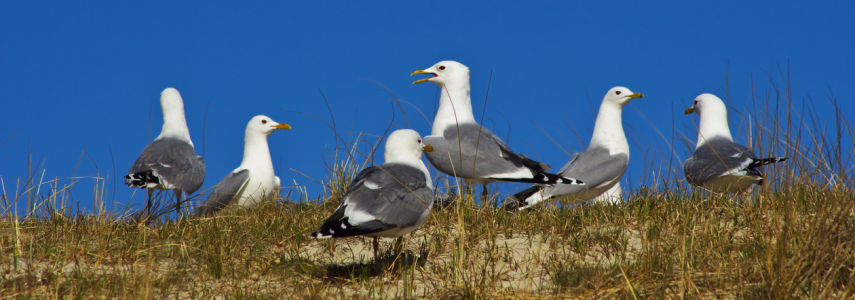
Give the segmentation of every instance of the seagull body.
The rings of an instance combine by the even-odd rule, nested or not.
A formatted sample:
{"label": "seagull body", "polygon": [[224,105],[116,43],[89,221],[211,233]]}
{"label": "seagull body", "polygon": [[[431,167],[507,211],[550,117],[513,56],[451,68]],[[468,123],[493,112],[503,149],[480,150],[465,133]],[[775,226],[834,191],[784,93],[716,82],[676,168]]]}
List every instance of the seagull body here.
{"label": "seagull body", "polygon": [[433,74],[433,77],[417,80],[413,84],[432,82],[441,87],[439,107],[433,123],[431,135],[425,137],[425,143],[430,145],[437,151],[425,154],[431,164],[440,171],[449,175],[465,179],[469,184],[478,183],[484,184],[495,181],[520,182],[549,185],[559,183],[582,184],[573,178],[566,178],[546,172],[549,166],[512,151],[509,146],[493,133],[476,122],[473,114],[470,96],[469,70],[466,66],[454,61],[442,61],[427,69],[415,71],[411,74]]}
{"label": "seagull body", "polygon": [[359,172],[348,188],[337,209],[311,236],[318,239],[335,238],[361,235],[375,237],[375,257],[377,254],[377,237],[400,237],[417,229],[428,219],[433,202],[432,178],[421,158],[423,151],[433,151],[430,145],[425,145],[417,132],[403,128],[392,133],[386,141],[383,165],[369,167]]}
{"label": "seagull body", "polygon": [[204,159],[196,154],[185,119],[184,106],[181,96],[175,88],[166,88],[161,94],[160,102],[163,113],[164,121],[161,133],[155,140],[149,143],[131,167],[125,178],[125,184],[133,188],[145,188],[149,190],[148,209],[151,205],[151,196],[153,189],[168,190],[174,190],[179,205],[182,193],[191,194],[200,188],[205,178],[205,168]]}
{"label": "seagull body", "polygon": [[623,191],[619,182],[618,182],[607,191],[594,198],[593,201],[595,202],[613,205],[618,204],[622,202],[622,197]]}
{"label": "seagull body", "polygon": [[209,215],[221,209],[230,203],[234,203],[239,206],[246,207],[251,207],[264,200],[278,188],[278,179],[275,175],[267,141],[267,137],[274,131],[280,129],[290,129],[290,125],[278,123],[266,116],[260,115],[252,118],[246,127],[243,159],[241,165],[226,176],[215,188],[204,203],[197,208],[196,215]]}
{"label": "seagull body", "polygon": [[684,171],[687,181],[692,185],[702,187],[712,192],[728,194],[747,191],[755,184],[763,184],[764,177],[759,167],[764,165],[786,160],[788,158],[768,158],[760,159],[747,147],[734,143],[729,128],[727,120],[727,109],[723,101],[715,95],[709,94],[703,94],[694,99],[694,105],[686,110],[685,114],[697,113],[700,117],[697,144],[694,154],[685,160]]}
{"label": "seagull body", "polygon": [[560,176],[575,178],[584,181],[585,185],[576,185],[560,184],[550,187],[535,186],[525,190],[511,197],[514,201],[507,204],[509,208],[524,209],[541,202],[553,199],[560,199],[568,204],[576,203],[593,199],[612,189],[622,177],[627,167],[629,159],[629,146],[622,125],[622,109],[630,100],[643,97],[642,93],[635,93],[624,87],[614,87],[608,91],[603,100],[596,119],[591,141],[587,149],[578,154],[559,171]]}

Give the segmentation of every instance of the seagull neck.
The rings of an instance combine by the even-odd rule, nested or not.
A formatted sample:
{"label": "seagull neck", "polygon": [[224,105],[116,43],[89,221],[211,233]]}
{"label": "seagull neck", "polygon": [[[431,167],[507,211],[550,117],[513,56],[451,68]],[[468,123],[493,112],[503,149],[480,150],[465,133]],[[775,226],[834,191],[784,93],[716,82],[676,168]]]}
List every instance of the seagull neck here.
{"label": "seagull neck", "polygon": [[241,165],[244,168],[248,168],[251,164],[253,168],[263,168],[268,169],[272,172],[272,161],[269,150],[266,135],[255,135],[245,137],[245,146],[243,159]]}
{"label": "seagull neck", "polygon": [[442,84],[441,95],[439,102],[439,106],[432,128],[432,135],[442,135],[446,127],[467,123],[476,123],[473,114],[470,96],[470,89],[468,84],[454,85]]}
{"label": "seagull neck", "polygon": [[190,138],[189,131],[185,120],[185,116],[183,110],[177,111],[164,112],[164,121],[161,133],[157,138],[158,139],[168,137],[172,137],[182,139],[188,142],[192,148],[193,144]]}
{"label": "seagull neck", "polygon": [[589,148],[596,146],[608,148],[611,154],[622,153],[629,154],[629,148],[622,125],[622,107],[616,104],[603,102],[597,116]]}
{"label": "seagull neck", "polygon": [[696,149],[709,140],[715,137],[727,139],[729,141],[733,141],[729,128],[726,109],[718,112],[705,112],[701,114]]}

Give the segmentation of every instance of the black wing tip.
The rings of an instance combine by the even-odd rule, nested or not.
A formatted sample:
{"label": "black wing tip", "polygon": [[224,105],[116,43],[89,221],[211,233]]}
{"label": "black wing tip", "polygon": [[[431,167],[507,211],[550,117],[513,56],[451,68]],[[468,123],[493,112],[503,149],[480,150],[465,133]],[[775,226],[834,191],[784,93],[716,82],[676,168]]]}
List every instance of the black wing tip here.
{"label": "black wing tip", "polygon": [[145,171],[128,174],[124,176],[125,184],[133,188],[146,188],[149,183],[159,183],[160,181],[158,177],[154,175],[153,171],[147,170]]}
{"label": "black wing tip", "polygon": [[585,184],[581,181],[573,178],[564,177],[559,175],[548,173],[542,172],[538,172],[531,178],[490,178],[490,179],[499,181],[528,183],[540,185],[570,184],[573,185],[581,185]]}
{"label": "black wing tip", "polygon": [[370,234],[381,230],[373,230],[359,227],[353,225],[348,222],[348,217],[346,217],[335,221],[329,222],[324,224],[310,235],[313,238],[319,239],[347,237]]}
{"label": "black wing tip", "polygon": [[772,157],[768,158],[756,159],[749,164],[748,168],[754,167],[763,166],[780,162],[785,162],[788,158],[786,157]]}
{"label": "black wing tip", "polygon": [[583,182],[574,178],[571,178],[558,175],[549,173],[540,173],[535,177],[545,184],[562,184],[579,185],[583,185]]}

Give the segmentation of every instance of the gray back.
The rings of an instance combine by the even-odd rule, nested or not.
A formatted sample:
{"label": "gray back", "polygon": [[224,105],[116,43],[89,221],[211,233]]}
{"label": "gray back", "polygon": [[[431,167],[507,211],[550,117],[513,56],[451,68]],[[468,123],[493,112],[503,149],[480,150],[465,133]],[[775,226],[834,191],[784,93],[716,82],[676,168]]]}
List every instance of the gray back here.
{"label": "gray back", "polygon": [[201,187],[205,177],[205,166],[203,158],[196,155],[194,148],[188,143],[180,139],[167,137],[156,140],[148,144],[129,170],[129,174],[134,174],[151,170],[156,170],[159,175],[167,182],[173,185],[187,194],[192,194]]}
{"label": "gray back", "polygon": [[[410,166],[392,163],[388,163],[383,165],[366,168],[358,174],[349,187],[339,209],[343,209],[344,204],[351,205],[356,209],[376,217],[380,222],[401,227],[414,226],[421,216],[432,204],[434,195],[431,187],[427,186],[425,175],[422,171]],[[374,189],[367,187],[366,183],[380,188]]]}
{"label": "gray back", "polygon": [[424,138],[425,144],[430,145],[434,148],[435,152],[425,152],[426,156],[433,166],[444,173],[463,178],[485,178],[497,174],[509,173],[521,168],[530,168],[536,171],[545,171],[549,167],[521,155],[514,153],[509,146],[493,133],[477,124],[462,124],[458,126],[450,126],[444,131],[443,138],[428,136]]}
{"label": "gray back", "polygon": [[723,138],[714,138],[707,141],[697,148],[694,154],[685,161],[684,166],[684,171],[687,181],[694,185],[700,185],[709,180],[720,176],[734,169],[744,169],[749,174],[762,177],[762,173],[755,167],[749,167],[750,163],[754,161],[757,157],[748,148]]}

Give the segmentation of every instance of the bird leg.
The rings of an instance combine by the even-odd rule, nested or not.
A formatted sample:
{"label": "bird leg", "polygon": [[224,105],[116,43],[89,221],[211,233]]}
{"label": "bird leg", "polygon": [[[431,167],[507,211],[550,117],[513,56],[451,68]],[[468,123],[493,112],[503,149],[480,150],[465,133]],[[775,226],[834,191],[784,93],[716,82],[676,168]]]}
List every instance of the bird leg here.
{"label": "bird leg", "polygon": [[153,189],[149,188],[150,189],[147,189],[148,198],[146,207],[141,211],[138,222],[140,221],[144,221],[147,223],[151,213],[150,214],[152,199],[153,193]]}
{"label": "bird leg", "polygon": [[403,236],[396,238],[395,249],[394,249],[396,256],[396,257],[401,255],[401,253],[403,250]]}
{"label": "bird leg", "polygon": [[488,201],[489,192],[487,188],[487,184],[486,183],[482,183],[482,194],[481,192],[482,200],[482,205],[486,204],[487,199]]}
{"label": "bird leg", "polygon": [[378,261],[379,261],[379,244],[378,237],[374,236],[376,237],[373,237],[373,243],[375,262]]}
{"label": "bird leg", "polygon": [[182,192],[183,191],[175,189],[177,190],[174,190],[176,199],[176,218],[181,215],[181,204],[182,196]]}

